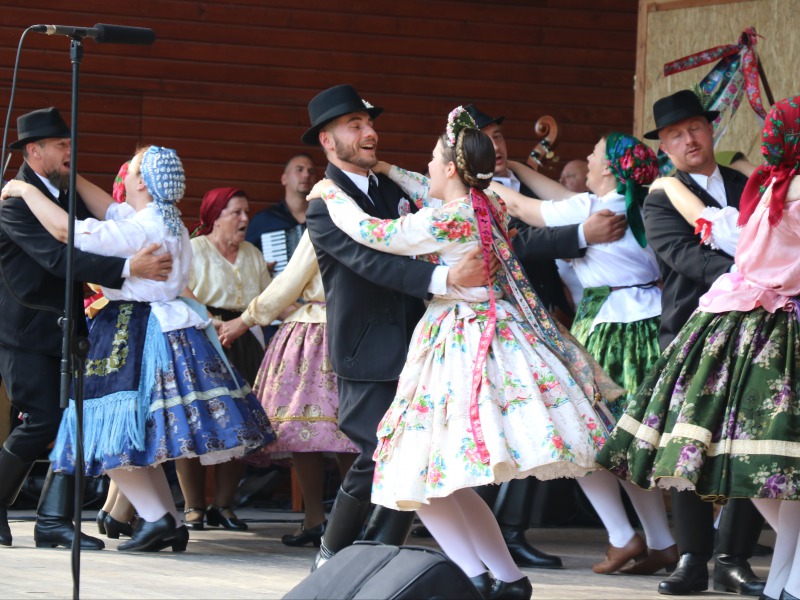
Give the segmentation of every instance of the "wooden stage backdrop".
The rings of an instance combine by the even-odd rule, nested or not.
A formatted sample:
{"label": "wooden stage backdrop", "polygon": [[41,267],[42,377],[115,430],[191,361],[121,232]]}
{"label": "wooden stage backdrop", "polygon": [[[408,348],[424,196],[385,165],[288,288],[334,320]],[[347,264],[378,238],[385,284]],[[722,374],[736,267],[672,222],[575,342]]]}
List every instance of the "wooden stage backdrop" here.
{"label": "wooden stage backdrop", "polygon": [[[246,189],[256,210],[283,198],[279,180],[285,159],[304,148],[298,140],[308,124],[306,104],[320,89],[342,83],[353,83],[367,100],[386,109],[378,122],[381,158],[415,169],[423,169],[448,111],[458,104],[474,101],[486,112],[505,115],[511,155],[523,159],[533,146],[533,122],[543,114],[553,114],[561,125],[559,153],[566,159],[586,157],[600,135],[612,129],[631,130],[637,18],[637,0],[468,0],[406,1],[250,0],[210,1],[164,0],[82,0],[65,9],[63,0],[0,1],[0,109],[7,110],[13,64],[19,37],[26,26],[41,23],[88,26],[98,22],[154,28],[159,39],[151,47],[86,43],[81,72],[79,170],[108,189],[120,164],[142,142],[175,147],[184,160],[188,176],[187,200],[181,205],[188,222],[194,218],[205,190],[231,184]],[[15,120],[20,113],[53,104],[69,116],[71,71],[68,38],[29,34],[25,42],[9,140],[16,139]],[[8,174],[13,176],[22,159],[15,154]],[[322,152],[313,148],[312,154],[321,164]]]}

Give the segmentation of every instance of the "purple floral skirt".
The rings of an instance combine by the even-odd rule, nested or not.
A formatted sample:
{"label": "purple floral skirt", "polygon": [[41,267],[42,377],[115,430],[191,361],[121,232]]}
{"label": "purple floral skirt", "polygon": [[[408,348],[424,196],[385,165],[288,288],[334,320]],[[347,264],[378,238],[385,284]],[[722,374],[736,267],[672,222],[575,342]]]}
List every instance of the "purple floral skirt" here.
{"label": "purple floral skirt", "polygon": [[772,313],[759,308],[749,312],[709,313],[697,311],[662,355],[628,406],[598,458],[598,462],[619,476],[646,488],[655,486],[691,489],[707,500],[723,502],[729,498],[771,498],[800,500],[800,326],[797,309]]}
{"label": "purple floral skirt", "polygon": [[356,453],[357,449],[338,427],[338,404],[337,381],[329,359],[326,324],[322,323],[288,322],[281,325],[269,344],[255,382],[254,390],[268,416],[278,439],[260,451],[247,457],[244,462],[255,465],[266,465],[282,453],[313,452]]}

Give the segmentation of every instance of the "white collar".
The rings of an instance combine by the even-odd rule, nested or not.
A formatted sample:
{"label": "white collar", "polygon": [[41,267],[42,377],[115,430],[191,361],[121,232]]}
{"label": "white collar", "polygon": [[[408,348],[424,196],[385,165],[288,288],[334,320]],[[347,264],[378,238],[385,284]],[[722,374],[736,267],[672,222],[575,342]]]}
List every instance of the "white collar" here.
{"label": "white collar", "polygon": [[342,172],[354,183],[363,194],[368,196],[369,178],[374,177],[375,179],[375,184],[378,185],[378,180],[376,175],[370,170],[368,175],[363,175],[342,170]]}
{"label": "white collar", "polygon": [[512,189],[517,192],[519,192],[521,185],[520,181],[510,169],[508,171],[509,175],[506,177],[497,176],[493,176],[493,180]]}
{"label": "white collar", "polygon": [[56,188],[47,178],[34,171],[33,171],[36,175],[43,183],[51,194],[56,200],[59,198],[61,191]]}

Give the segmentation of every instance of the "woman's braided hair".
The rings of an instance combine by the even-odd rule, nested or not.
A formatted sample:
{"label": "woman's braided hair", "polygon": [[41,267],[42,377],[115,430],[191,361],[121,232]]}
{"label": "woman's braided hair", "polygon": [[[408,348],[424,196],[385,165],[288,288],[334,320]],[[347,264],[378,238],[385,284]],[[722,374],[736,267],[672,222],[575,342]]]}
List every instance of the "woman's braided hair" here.
{"label": "woman's braided hair", "polygon": [[444,158],[448,161],[452,161],[456,166],[458,176],[467,186],[482,190],[486,189],[492,181],[495,159],[494,147],[490,138],[484,133],[478,129],[473,119],[465,109],[459,106],[450,113],[446,130],[441,137]]}

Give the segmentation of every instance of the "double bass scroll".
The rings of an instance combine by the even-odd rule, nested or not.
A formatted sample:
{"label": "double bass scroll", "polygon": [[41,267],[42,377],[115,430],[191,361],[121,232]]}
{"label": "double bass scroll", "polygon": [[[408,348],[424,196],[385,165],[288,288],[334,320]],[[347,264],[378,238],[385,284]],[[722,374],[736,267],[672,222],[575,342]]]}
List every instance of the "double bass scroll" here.
{"label": "double bass scroll", "polygon": [[535,124],[535,132],[536,136],[541,138],[530,153],[527,160],[527,164],[533,169],[537,171],[544,166],[547,162],[553,163],[559,161],[559,157],[555,154],[554,150],[558,133],[558,126],[554,118],[549,115],[544,115],[537,120]]}

